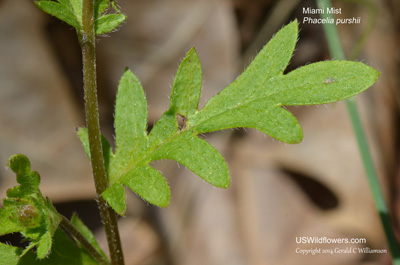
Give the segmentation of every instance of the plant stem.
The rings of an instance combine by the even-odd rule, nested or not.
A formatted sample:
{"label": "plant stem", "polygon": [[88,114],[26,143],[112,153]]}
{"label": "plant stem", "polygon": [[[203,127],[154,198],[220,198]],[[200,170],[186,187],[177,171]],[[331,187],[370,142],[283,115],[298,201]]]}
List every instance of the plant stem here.
{"label": "plant stem", "polygon": [[[355,132],[365,171],[367,175],[374,202],[383,226],[386,238],[391,252],[393,264],[400,265],[400,252],[399,248],[392,225],[391,218],[382,193],[380,185],[374,166],[366,138],[360,118],[356,103],[354,99],[348,99],[346,102],[349,115]],[[344,61],[345,57],[341,44],[337,29],[335,24],[329,24],[327,23],[323,25],[329,48],[332,58]],[[330,0],[317,0],[318,7],[324,10],[332,7]],[[333,18],[332,14],[321,14],[321,17],[326,18]]]}
{"label": "plant stem", "polygon": [[88,129],[88,133],[92,167],[98,202],[102,220],[104,225],[109,248],[110,256],[112,265],[123,265],[124,263],[118,228],[116,213],[108,205],[101,195],[108,188],[108,182],[105,170],[102,149],[97,96],[96,71],[95,41],[94,20],[94,0],[83,0],[82,11],[82,32],[79,37],[82,50],[83,62],[85,101],[86,125]]}
{"label": "plant stem", "polygon": [[96,262],[100,265],[108,265],[110,264],[94,247],[86,238],[86,237],[79,232],[74,225],[72,225],[70,221],[64,216],[60,214],[61,220],[60,225],[72,236],[86,249]]}

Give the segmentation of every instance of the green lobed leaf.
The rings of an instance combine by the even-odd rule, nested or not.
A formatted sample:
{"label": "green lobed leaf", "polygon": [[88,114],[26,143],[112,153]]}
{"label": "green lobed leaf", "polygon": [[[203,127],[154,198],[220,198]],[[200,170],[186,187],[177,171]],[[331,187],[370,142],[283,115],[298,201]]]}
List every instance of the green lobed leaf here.
{"label": "green lobed leaf", "polygon": [[[125,214],[126,206],[124,184],[148,202],[163,207],[168,205],[170,198],[170,192],[167,184],[161,173],[148,165],[151,161],[162,159],[171,159],[181,163],[208,182],[218,187],[228,187],[230,182],[228,167],[220,153],[211,145],[196,136],[202,133],[237,127],[248,127],[257,129],[283,142],[292,143],[301,142],[303,135],[300,125],[292,113],[285,109],[285,105],[307,105],[329,103],[350,97],[363,91],[375,82],[379,75],[377,71],[361,63],[343,61],[323,62],[307,65],[284,75],[283,73],[291,58],[298,36],[298,23],[294,21],[281,29],[267,44],[243,73],[229,86],[211,99],[202,110],[197,111],[201,87],[201,66],[195,49],[190,50],[180,65],[172,87],[170,107],[153,127],[148,136],[146,131],[147,121],[147,104],[142,87],[131,71],[126,70],[120,81],[116,103],[115,126],[116,151],[114,156],[109,151],[109,156],[114,158],[110,164],[110,186],[102,195],[119,214]],[[185,117],[185,123],[182,127],[178,126],[178,116]]]}
{"label": "green lobed leaf", "polygon": [[[126,70],[120,81],[115,108],[115,130],[116,150],[114,162],[111,167],[110,186],[102,195],[118,214],[125,214],[126,204],[122,185],[127,186],[145,200],[158,206],[165,207],[169,204],[170,196],[170,191],[166,181],[158,171],[149,166],[150,162],[159,159],[172,159],[184,165],[210,183],[219,187],[227,187],[229,183],[229,174],[227,166],[221,155],[208,143],[189,132],[185,133],[186,129],[180,129],[177,122],[177,114],[188,116],[196,112],[201,88],[201,67],[195,50],[191,49],[182,62],[174,82],[171,98],[171,107],[155,125],[148,137],[146,132],[147,122],[147,108],[145,96],[139,82],[130,70]],[[170,152],[176,146],[181,146],[180,150],[186,150],[183,152]],[[210,158],[204,159],[206,153]],[[191,91],[197,95],[190,95]],[[184,89],[189,89],[189,93]]]}
{"label": "green lobed leaf", "polygon": [[[267,59],[288,63],[289,56],[284,56],[284,53],[292,54],[294,47],[293,45],[297,39],[297,20],[280,30],[264,48],[242,75],[224,90],[212,98],[205,107],[190,118],[188,124],[196,134],[238,127],[248,127],[257,129],[283,142],[290,143],[299,143],[302,139],[302,130],[296,118],[288,111],[282,108],[285,105],[307,105],[320,104],[338,101],[360,93],[369,87],[377,80],[379,73],[374,69],[359,62],[333,61],[319,62],[302,67],[283,76],[284,64],[278,64],[268,63]],[[260,55],[262,60],[266,62],[266,66],[262,66],[260,62]],[[270,67],[277,67],[276,71],[271,70]],[[287,45],[291,49],[284,49]]]}
{"label": "green lobed leaf", "polygon": [[174,113],[179,114],[185,117],[188,117],[194,114],[197,110],[198,105],[201,92],[202,82],[202,74],[201,65],[194,46],[187,54],[180,65],[173,83],[171,95],[171,99],[170,110]]}
{"label": "green lobed leaf", "polygon": [[[122,185],[126,185],[145,200],[156,205],[163,207],[168,205],[170,198],[170,193],[169,188],[165,180],[158,171],[148,166],[149,160],[142,160],[147,156],[141,156],[147,147],[147,104],[142,87],[137,79],[130,70],[127,69],[121,79],[117,96],[115,114],[115,125],[116,153],[114,155],[108,142],[103,137],[103,153],[107,168],[107,161],[110,161],[111,169],[106,171],[109,176],[109,187],[102,195],[113,209],[120,215],[124,215],[126,209],[125,194],[124,189]],[[77,133],[82,142],[86,152],[90,156],[88,133],[86,128],[80,128]],[[149,174],[147,178],[142,178],[145,173]]]}
{"label": "green lobed leaf", "polygon": [[17,175],[17,181],[20,185],[16,187],[9,189],[7,193],[8,198],[3,199],[4,208],[0,208],[0,235],[16,232],[20,232],[30,243],[21,255],[25,254],[34,247],[37,247],[37,257],[40,259],[47,257],[50,252],[52,244],[52,237],[57,229],[60,222],[60,217],[51,202],[43,197],[38,187],[40,180],[38,172],[31,172],[31,167],[29,159],[22,155],[18,154],[13,156],[8,160],[8,165]]}

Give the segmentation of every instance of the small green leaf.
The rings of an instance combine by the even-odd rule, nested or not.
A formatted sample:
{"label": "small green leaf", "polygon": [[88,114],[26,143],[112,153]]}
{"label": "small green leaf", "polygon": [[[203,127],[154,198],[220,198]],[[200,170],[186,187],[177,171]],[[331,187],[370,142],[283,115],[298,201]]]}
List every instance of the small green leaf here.
{"label": "small green leaf", "polygon": [[52,1],[45,1],[41,0],[43,1],[37,1],[36,0],[35,5],[45,12],[56,17],[77,29],[78,31],[81,30],[81,24],[82,26],[81,17],[82,16],[78,17],[70,2],[65,0],[63,1],[59,0],[60,3],[59,3]]}
{"label": "small green leaf", "polygon": [[170,109],[173,113],[177,113],[187,118],[195,113],[197,109],[201,92],[202,82],[202,74],[201,65],[195,49],[196,48],[192,48],[187,54],[181,63],[173,83],[171,95],[171,100]]}
{"label": "small green leaf", "polygon": [[125,15],[121,13],[114,0],[111,1],[111,4],[113,8],[116,12],[116,14],[103,14],[110,5],[110,1],[109,0],[96,0],[95,7],[95,32],[97,35],[104,34],[111,31],[115,29],[126,19]]}
{"label": "small green leaf", "polygon": [[[47,13],[54,16],[72,26],[79,32],[77,33],[82,33],[82,0],[59,0],[55,1],[43,0],[35,1],[35,5],[42,10]],[[97,35],[104,34],[113,30],[119,26],[126,18],[126,16],[122,14],[113,1],[112,2],[113,9],[118,13],[114,14],[103,14],[110,6],[110,0],[96,0],[94,8],[95,32]]]}
{"label": "small green leaf", "polygon": [[126,16],[122,14],[109,14],[99,17],[95,22],[95,31],[96,35],[104,34],[113,30],[117,28],[126,18]]}
{"label": "small green leaf", "polygon": [[36,250],[38,258],[41,259],[45,258],[50,252],[52,245],[52,235],[48,233],[46,233],[42,236],[41,236],[38,245],[37,250]]}
{"label": "small green leaf", "polygon": [[167,159],[172,159],[182,164],[211,184],[217,187],[227,188],[229,186],[230,182],[229,170],[225,161],[221,154],[212,146],[210,144],[194,135],[189,131],[185,131],[173,140],[162,146],[152,155],[152,160]]}

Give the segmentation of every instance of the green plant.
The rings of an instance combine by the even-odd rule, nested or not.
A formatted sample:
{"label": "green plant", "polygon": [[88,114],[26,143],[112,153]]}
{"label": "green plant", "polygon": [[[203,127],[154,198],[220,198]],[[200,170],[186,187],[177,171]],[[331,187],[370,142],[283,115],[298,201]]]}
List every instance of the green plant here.
{"label": "green plant", "polygon": [[[105,137],[101,136],[98,116],[95,61],[95,36],[115,29],[125,18],[112,0],[68,0],[48,1],[43,0],[35,2],[39,8],[61,19],[75,28],[82,48],[85,94],[86,128],[80,128],[77,132],[91,161],[101,214],[109,243],[110,257],[109,261],[86,226],[74,215],[71,221],[57,213],[49,200],[41,195],[39,188],[39,174],[31,171],[29,159],[19,154],[11,157],[7,165],[17,174],[17,180],[20,185],[9,190],[3,202],[5,208],[0,208],[0,235],[19,232],[32,243],[25,250],[0,243],[0,254],[7,259],[7,264],[124,264],[115,213],[124,216],[126,209],[124,185],[128,187],[148,202],[163,207],[169,206],[170,190],[162,174],[148,164],[154,160],[167,159],[176,160],[214,186],[228,188],[230,181],[229,172],[226,162],[218,151],[206,141],[198,137],[199,134],[231,128],[242,127],[255,128],[285,143],[299,143],[302,139],[302,130],[296,118],[283,107],[293,105],[309,105],[330,103],[354,96],[371,86],[379,78],[379,72],[359,62],[341,61],[329,61],[314,63],[297,69],[287,74],[283,74],[292,56],[298,37],[298,23],[294,21],[281,29],[267,44],[243,73],[223,91],[216,95],[199,111],[198,106],[202,82],[202,74],[200,61],[194,48],[189,51],[179,67],[172,87],[170,108],[165,112],[149,133],[147,133],[147,104],[140,82],[129,69],[125,71],[119,84],[115,107],[115,152]],[[116,14],[103,14],[111,6],[115,9]],[[73,243],[60,227],[67,231],[77,244]],[[178,117],[183,117],[184,125],[178,126]],[[36,246],[36,253],[30,251]]]}

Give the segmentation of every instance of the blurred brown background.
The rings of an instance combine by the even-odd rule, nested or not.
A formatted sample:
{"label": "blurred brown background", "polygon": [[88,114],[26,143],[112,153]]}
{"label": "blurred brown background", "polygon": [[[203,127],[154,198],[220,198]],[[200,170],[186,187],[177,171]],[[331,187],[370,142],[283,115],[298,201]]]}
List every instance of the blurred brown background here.
{"label": "blurred brown background", "polygon": [[[295,252],[298,247],[305,249],[317,247],[329,249],[367,246],[374,249],[387,249],[362,165],[344,102],[323,106],[291,108],[303,127],[305,140],[297,145],[282,144],[252,129],[230,130],[204,135],[221,152],[229,164],[232,177],[231,187],[226,190],[214,188],[186,169],[171,161],[161,161],[153,164],[166,175],[172,194],[171,204],[166,210],[148,205],[134,194],[128,192],[128,216],[119,220],[127,265],[215,265],[364,264],[390,264],[390,256],[382,254],[326,254],[303,256]],[[300,39],[288,71],[311,62],[330,59],[321,25],[302,24],[303,7],[315,7],[315,2],[305,0],[119,0],[118,4],[129,19],[116,31],[100,38],[97,46],[100,111],[102,130],[109,140],[113,139],[113,106],[118,80],[128,65],[143,83],[149,105],[149,128],[169,106],[170,87],[181,59],[191,46],[196,46],[203,67],[204,81],[201,105],[234,80],[273,34],[290,21],[298,17],[300,24]],[[94,197],[94,189],[88,160],[74,131],[75,127],[84,125],[80,49],[73,29],[37,9],[30,0],[0,0],[0,164],[5,165],[9,156],[15,153],[23,153],[31,159],[33,169],[41,173],[43,193],[51,198],[58,209],[69,217],[74,210],[93,229],[101,242],[105,245]],[[376,85],[357,98],[377,168],[387,199],[393,212],[396,230],[399,225],[398,168],[399,50],[400,11],[397,0],[333,1],[335,7],[343,7],[341,17],[361,17],[361,24],[339,26],[343,44],[348,56],[365,30],[372,29],[357,59],[377,68],[382,74]],[[296,236],[366,238],[367,244],[296,245]],[[14,175],[2,165],[0,169],[0,193],[3,198],[6,190],[16,184]],[[1,240],[16,243],[17,239],[5,237]]]}

